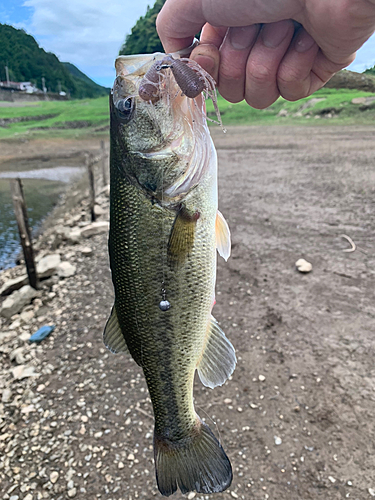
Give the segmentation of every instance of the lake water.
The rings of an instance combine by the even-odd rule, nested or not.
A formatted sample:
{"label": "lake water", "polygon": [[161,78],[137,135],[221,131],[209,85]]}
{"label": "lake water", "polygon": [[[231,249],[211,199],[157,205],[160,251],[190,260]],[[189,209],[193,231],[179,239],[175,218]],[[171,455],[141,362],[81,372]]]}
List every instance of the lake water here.
{"label": "lake water", "polygon": [[[21,249],[16,221],[14,214],[10,188],[10,178],[21,177],[28,211],[29,223],[34,235],[40,226],[43,220],[51,211],[56,204],[60,196],[65,190],[69,182],[83,173],[85,169],[82,165],[82,160],[75,157],[74,161],[70,161],[54,159],[40,165],[40,160],[19,160],[2,163],[0,167],[0,270],[13,266]],[[72,165],[64,165],[63,163],[76,163]]]}

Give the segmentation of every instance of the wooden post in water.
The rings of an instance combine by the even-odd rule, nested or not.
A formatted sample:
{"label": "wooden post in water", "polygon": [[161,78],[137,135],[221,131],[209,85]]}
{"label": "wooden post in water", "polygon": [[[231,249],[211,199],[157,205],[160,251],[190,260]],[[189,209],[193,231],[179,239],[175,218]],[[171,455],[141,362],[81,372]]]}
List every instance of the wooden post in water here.
{"label": "wooden post in water", "polygon": [[105,144],[103,140],[101,140],[101,144],[102,160],[102,170],[103,184],[105,187],[108,183],[107,169],[106,166],[107,165],[106,158],[107,160],[105,149]]}
{"label": "wooden post in water", "polygon": [[95,222],[96,218],[94,209],[95,203],[95,188],[94,167],[94,163],[93,159],[91,155],[90,154],[87,158],[87,163],[89,182],[89,205],[91,216],[91,222]]}
{"label": "wooden post in water", "polygon": [[38,280],[37,275],[32,244],[31,234],[29,226],[26,205],[21,180],[18,178],[10,181],[11,191],[16,219],[25,261],[30,286],[36,289],[38,284]]}

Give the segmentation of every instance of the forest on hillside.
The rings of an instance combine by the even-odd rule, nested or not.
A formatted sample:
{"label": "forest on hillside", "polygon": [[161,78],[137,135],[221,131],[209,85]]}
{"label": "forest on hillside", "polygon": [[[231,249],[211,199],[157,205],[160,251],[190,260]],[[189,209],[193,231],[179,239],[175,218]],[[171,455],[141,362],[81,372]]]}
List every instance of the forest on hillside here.
{"label": "forest on hillside", "polygon": [[151,9],[148,7],[145,16],[140,17],[132,29],[130,34],[127,35],[124,43],[119,51],[119,55],[143,54],[145,53],[162,52],[164,51],[156,30],[156,17],[163,6],[166,0],[157,0]]}
{"label": "forest on hillside", "polygon": [[81,72],[74,65],[61,63],[54,53],[47,52],[41,48],[32,36],[27,34],[24,30],[15,28],[5,24],[0,24],[0,80],[5,81],[6,77],[5,66],[8,67],[10,80],[18,82],[23,81],[31,81],[37,88],[42,89],[42,79],[44,76],[46,88],[50,92],[55,92],[64,91],[75,98],[96,97],[107,94],[109,90],[98,85]]}

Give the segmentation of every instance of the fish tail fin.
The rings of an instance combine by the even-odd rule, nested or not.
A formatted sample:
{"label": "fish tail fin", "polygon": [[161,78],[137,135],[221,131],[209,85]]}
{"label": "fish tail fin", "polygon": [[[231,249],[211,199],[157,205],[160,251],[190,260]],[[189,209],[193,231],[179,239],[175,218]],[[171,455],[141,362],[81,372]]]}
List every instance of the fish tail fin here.
{"label": "fish tail fin", "polygon": [[200,493],[212,493],[224,491],[229,487],[232,481],[232,467],[227,455],[209,427],[199,419],[189,436],[176,441],[172,441],[155,433],[154,438],[154,446],[156,477],[159,490],[162,495],[169,496],[179,488],[183,494],[193,491]]}

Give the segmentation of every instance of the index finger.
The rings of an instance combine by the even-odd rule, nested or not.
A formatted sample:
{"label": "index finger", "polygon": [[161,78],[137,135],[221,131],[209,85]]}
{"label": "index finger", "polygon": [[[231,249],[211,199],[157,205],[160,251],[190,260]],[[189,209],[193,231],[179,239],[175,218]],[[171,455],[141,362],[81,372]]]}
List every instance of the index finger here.
{"label": "index finger", "polygon": [[186,1],[176,0],[167,0],[159,14],[156,21],[156,25],[157,31],[166,53],[174,52],[187,47],[192,44],[195,34],[199,32],[206,22],[202,9],[202,0],[190,0],[187,7]]}
{"label": "index finger", "polygon": [[224,26],[237,27],[263,23],[270,23],[288,19],[301,20],[301,6],[304,2],[300,0],[277,1],[271,0],[260,2],[256,0],[167,0],[158,16],[156,24],[158,33],[166,52],[174,52],[191,45],[194,35],[207,23],[213,26],[220,27]]}

